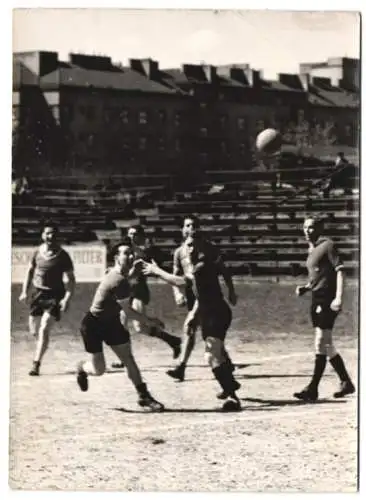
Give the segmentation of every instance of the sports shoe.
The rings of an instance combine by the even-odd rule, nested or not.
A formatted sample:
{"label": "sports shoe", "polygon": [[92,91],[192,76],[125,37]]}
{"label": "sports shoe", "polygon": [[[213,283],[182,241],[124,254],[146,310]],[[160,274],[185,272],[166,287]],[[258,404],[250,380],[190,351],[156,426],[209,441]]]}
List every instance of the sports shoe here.
{"label": "sports shoe", "polygon": [[33,362],[33,367],[29,372],[29,376],[39,376],[40,374],[40,363],[38,362]]}
{"label": "sports shoe", "polygon": [[296,398],[305,401],[316,401],[318,398],[318,392],[317,388],[312,388],[308,386],[305,388],[300,392],[296,392],[292,395]]}
{"label": "sports shoe", "polygon": [[[229,397],[230,395],[230,394],[223,390],[224,391],[219,392],[216,396],[218,399],[223,400]],[[235,386],[234,391],[240,389],[241,385],[238,381],[235,380]]]}
{"label": "sports shoe", "polygon": [[86,392],[88,389],[88,374],[84,371],[82,367],[82,363],[79,363],[77,370],[77,383],[79,387],[82,392]]}
{"label": "sports shoe", "polygon": [[115,362],[111,364],[111,367],[115,369],[122,369],[126,366],[121,362]]}
{"label": "sports shoe", "polygon": [[342,398],[355,392],[355,387],[351,381],[347,381],[342,381],[340,384],[339,390],[333,394],[334,398]]}
{"label": "sports shoe", "polygon": [[166,373],[171,377],[181,382],[183,382],[185,378],[185,366],[181,365],[178,365],[176,368],[167,370],[167,372]]}
{"label": "sports shoe", "polygon": [[225,412],[231,412],[240,411],[241,409],[241,405],[239,399],[233,394],[229,396],[228,396],[222,407],[222,411]]}
{"label": "sports shoe", "polygon": [[144,394],[140,394],[139,397],[138,401],[138,405],[145,408],[149,408],[151,411],[156,412],[161,412],[165,409],[163,404],[157,401],[147,392]]}
{"label": "sports shoe", "polygon": [[182,342],[180,338],[179,340],[176,345],[175,345],[172,347],[173,351],[173,359],[177,359],[180,355],[181,351],[181,346]]}

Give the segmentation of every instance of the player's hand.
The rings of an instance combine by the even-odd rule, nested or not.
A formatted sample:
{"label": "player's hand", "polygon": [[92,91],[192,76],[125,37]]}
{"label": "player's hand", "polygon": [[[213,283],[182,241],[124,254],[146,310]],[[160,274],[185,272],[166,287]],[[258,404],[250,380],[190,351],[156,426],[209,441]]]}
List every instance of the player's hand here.
{"label": "player's hand", "polygon": [[64,299],[62,299],[59,304],[60,308],[61,313],[62,312],[66,312],[69,306],[69,301]]}
{"label": "player's hand", "polygon": [[342,306],[342,300],[337,298],[335,298],[330,305],[331,310],[335,312],[339,312],[341,310]]}
{"label": "player's hand", "polygon": [[134,261],[131,268],[129,272],[129,277],[131,277],[135,274],[140,273],[142,270],[144,261],[142,259],[138,259]]}
{"label": "player's hand", "polygon": [[187,314],[183,327],[184,331],[187,331],[195,326],[195,318],[196,320],[195,314],[191,311]]}
{"label": "player's hand", "polygon": [[229,292],[229,297],[228,295],[229,303],[233,306],[235,306],[237,303],[238,298],[235,292],[233,290]]}
{"label": "player's hand", "polygon": [[303,285],[301,285],[296,287],[296,295],[300,297],[301,296],[305,294],[309,289],[309,288]]}
{"label": "player's hand", "polygon": [[154,261],[147,263],[149,262],[142,261],[142,273],[145,275],[155,275],[158,273],[159,267]]}
{"label": "player's hand", "polygon": [[19,297],[19,301],[22,302],[26,302],[28,298],[28,294],[26,292],[22,292],[20,296]]}
{"label": "player's hand", "polygon": [[186,305],[186,299],[183,293],[182,293],[175,292],[175,300],[176,304],[178,307],[182,307]]}

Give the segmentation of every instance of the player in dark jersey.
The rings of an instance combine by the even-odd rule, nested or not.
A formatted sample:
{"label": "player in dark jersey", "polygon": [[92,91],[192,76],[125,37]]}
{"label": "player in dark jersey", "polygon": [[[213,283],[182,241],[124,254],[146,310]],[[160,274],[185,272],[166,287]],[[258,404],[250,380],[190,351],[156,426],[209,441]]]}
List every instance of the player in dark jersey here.
{"label": "player in dark jersey", "polygon": [[113,251],[114,259],[114,265],[103,278],[96,291],[90,308],[84,317],[82,321],[80,330],[86,352],[90,354],[90,360],[78,363],[77,374],[77,383],[82,391],[87,391],[89,386],[88,375],[101,376],[105,371],[106,366],[103,350],[104,343],[110,347],[126,368],[128,376],[132,382],[138,394],[138,404],[153,411],[162,411],[165,407],[152,397],[142,379],[140,371],[132,353],[129,332],[122,323],[120,317],[122,309],[128,318],[135,320],[148,327],[163,327],[162,322],[138,312],[131,307],[130,300],[132,289],[130,282],[137,270],[133,265],[134,256],[130,241],[126,239],[115,246]]}
{"label": "player in dark jersey", "polygon": [[308,284],[296,287],[296,295],[301,296],[310,290],[312,296],[311,307],[311,316],[312,324],[315,329],[315,360],[313,376],[308,386],[301,391],[294,394],[296,398],[307,401],[314,401],[318,399],[318,387],[326,366],[327,357],[340,379],[340,389],[334,393],[334,398],[340,398],[355,392],[355,388],[346,369],[344,362],[334,346],[332,332],[335,321],[342,307],[342,303],[344,284],[344,278],[343,263],[335,245],[331,239],[322,237],[323,222],[315,217],[307,217],[304,221],[303,229],[306,239],[309,243],[309,251],[306,263],[309,277]]}
{"label": "player in dark jersey", "polygon": [[[187,276],[191,271],[191,267],[190,248],[184,243],[188,237],[194,237],[196,240],[200,238],[202,251],[208,254],[215,263],[213,270],[217,276],[222,274],[228,291],[228,299],[231,305],[236,305],[237,298],[231,276],[217,247],[201,236],[199,221],[194,215],[188,215],[184,218],[182,229],[183,243],[174,251],[173,266],[173,274]],[[199,326],[199,316],[196,322],[191,322],[189,328],[185,322],[183,328],[183,340],[182,351],[180,361],[176,367],[167,371],[167,374],[178,381],[184,381],[186,367],[195,345],[196,333]],[[185,286],[184,293],[177,287],[173,287],[174,298],[178,306],[187,306],[188,312],[192,309],[195,302],[195,296],[192,289],[192,283],[188,281]],[[227,354],[228,363],[234,371],[234,366]]]}
{"label": "player in dark jersey", "polygon": [[[27,302],[29,295],[29,291],[32,283],[34,290],[30,301],[29,330],[32,335],[37,337],[36,349],[32,368],[28,375],[36,376],[40,375],[40,368],[43,357],[49,346],[49,335],[55,322],[60,320],[60,313],[67,311],[75,286],[75,280],[72,261],[68,253],[61,248],[57,240],[58,228],[52,224],[46,224],[43,229],[41,237],[43,242],[35,252],[28,268],[19,300]],[[66,283],[63,282],[66,276]]]}
{"label": "player in dark jersey", "polygon": [[174,286],[185,286],[189,283],[195,296],[195,302],[185,321],[185,327],[187,328],[196,323],[198,316],[203,338],[205,345],[205,357],[216,379],[222,388],[221,399],[225,399],[223,406],[223,411],[238,411],[242,407],[236,393],[240,385],[234,378],[232,368],[229,363],[224,345],[225,338],[232,319],[232,313],[230,307],[224,299],[219,281],[219,276],[217,270],[216,254],[209,251],[205,247],[202,239],[192,236],[188,236],[185,242],[189,252],[190,270],[184,277],[165,272],[154,263],[144,263],[144,273],[155,275]]}
{"label": "player in dark jersey", "polygon": [[[129,228],[127,235],[130,241],[135,260],[143,260],[149,262],[153,260],[159,262],[159,256],[157,250],[145,234],[144,228],[140,225],[136,225]],[[150,292],[146,276],[141,272],[136,271],[131,282],[131,307],[140,313],[145,314],[146,308],[150,301]],[[173,352],[173,358],[175,359],[179,356],[181,349],[181,339],[168,333],[162,329],[158,329],[154,327],[146,329],[146,325],[141,324],[139,320],[133,320],[132,324],[136,333],[141,333],[153,337],[158,338],[169,345]],[[112,368],[120,368],[124,366],[120,363],[112,363]]]}

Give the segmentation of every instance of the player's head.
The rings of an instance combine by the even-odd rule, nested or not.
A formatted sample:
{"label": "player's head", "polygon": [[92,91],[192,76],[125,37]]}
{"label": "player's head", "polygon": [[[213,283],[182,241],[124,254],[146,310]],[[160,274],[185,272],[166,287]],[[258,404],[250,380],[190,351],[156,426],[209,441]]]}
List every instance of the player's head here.
{"label": "player's head", "polygon": [[145,232],[143,226],[139,225],[133,225],[135,226],[131,226],[128,230],[127,235],[131,242],[136,245],[142,245],[145,241]]}
{"label": "player's head", "polygon": [[185,239],[189,236],[191,236],[196,235],[199,231],[200,226],[198,218],[193,215],[188,215],[183,218],[182,232],[183,238]]}
{"label": "player's head", "polygon": [[199,253],[200,247],[200,241],[196,236],[195,234],[191,235],[188,235],[185,240],[185,244],[187,248],[188,252],[188,254],[192,262],[195,263],[197,259],[197,257]]}
{"label": "player's head", "polygon": [[319,217],[313,216],[308,216],[304,218],[303,230],[304,234],[307,241],[314,242],[318,239],[321,234],[323,230],[323,222]]}
{"label": "player's head", "polygon": [[134,256],[129,238],[124,238],[119,242],[115,245],[113,247],[111,251],[111,257],[114,261],[114,265],[118,267],[122,271],[127,271],[131,268],[133,261]]}
{"label": "player's head", "polygon": [[50,222],[46,222],[43,226],[41,237],[42,241],[48,245],[52,245],[56,244],[58,235],[58,226]]}

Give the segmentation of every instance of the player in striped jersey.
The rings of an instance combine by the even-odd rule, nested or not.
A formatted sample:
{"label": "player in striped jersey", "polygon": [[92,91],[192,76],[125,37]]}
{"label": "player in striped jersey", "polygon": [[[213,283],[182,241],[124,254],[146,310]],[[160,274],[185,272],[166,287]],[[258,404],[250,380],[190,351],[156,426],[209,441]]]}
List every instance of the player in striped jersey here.
{"label": "player in striped jersey", "polygon": [[32,376],[39,376],[43,357],[49,346],[49,336],[54,323],[60,320],[61,313],[67,310],[75,288],[75,280],[72,260],[69,255],[57,242],[58,229],[54,224],[48,223],[43,228],[41,237],[43,242],[34,253],[27,271],[19,301],[28,301],[30,287],[33,285],[34,291],[30,300],[29,329],[30,333],[37,338],[37,341],[32,370],[28,374]]}

